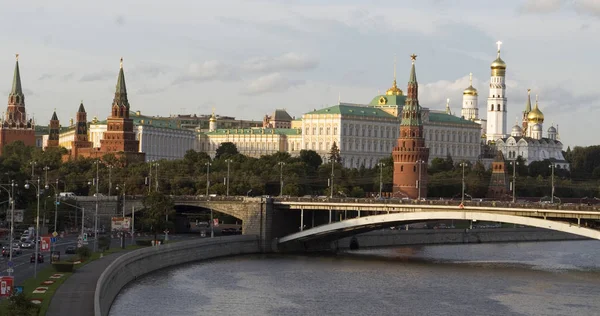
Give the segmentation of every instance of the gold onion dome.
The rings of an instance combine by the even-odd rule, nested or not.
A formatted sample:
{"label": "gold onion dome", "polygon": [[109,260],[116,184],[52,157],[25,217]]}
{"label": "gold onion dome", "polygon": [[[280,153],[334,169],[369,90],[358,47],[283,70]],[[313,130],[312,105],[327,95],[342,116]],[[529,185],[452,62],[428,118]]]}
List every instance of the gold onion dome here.
{"label": "gold onion dome", "polygon": [[505,76],[506,64],[501,58],[500,55],[500,49],[502,42],[498,41],[496,44],[498,45],[497,56],[497,58],[491,63],[492,76]]}
{"label": "gold onion dome", "polygon": [[472,73],[470,73],[470,86],[463,91],[463,95],[468,95],[477,96],[478,94],[477,89],[474,88],[472,84]]}
{"label": "gold onion dome", "polygon": [[395,79],[394,79],[392,87],[386,91],[386,95],[390,96],[395,95],[403,95],[403,91],[397,87],[397,84]]}
{"label": "gold onion dome", "polygon": [[536,101],[534,109],[527,115],[527,119],[529,122],[536,123],[543,123],[544,119],[544,116],[538,106],[538,98],[536,94]]}

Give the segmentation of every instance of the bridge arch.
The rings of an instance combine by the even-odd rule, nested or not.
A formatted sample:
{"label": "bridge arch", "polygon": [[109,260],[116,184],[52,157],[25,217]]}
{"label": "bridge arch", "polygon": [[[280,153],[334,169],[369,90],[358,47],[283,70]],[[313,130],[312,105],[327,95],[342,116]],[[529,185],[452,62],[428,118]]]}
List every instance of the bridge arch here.
{"label": "bridge arch", "polygon": [[388,226],[394,226],[393,223],[412,222],[417,222],[431,220],[463,220],[486,221],[509,223],[520,225],[530,226],[563,232],[600,240],[600,231],[575,225],[568,223],[529,217],[482,212],[442,211],[437,211],[433,212],[404,212],[362,217],[355,218],[333,223],[319,226],[299,232],[288,235],[279,239],[277,243],[281,244],[294,241],[303,241],[336,237],[342,238],[351,235],[377,229]]}

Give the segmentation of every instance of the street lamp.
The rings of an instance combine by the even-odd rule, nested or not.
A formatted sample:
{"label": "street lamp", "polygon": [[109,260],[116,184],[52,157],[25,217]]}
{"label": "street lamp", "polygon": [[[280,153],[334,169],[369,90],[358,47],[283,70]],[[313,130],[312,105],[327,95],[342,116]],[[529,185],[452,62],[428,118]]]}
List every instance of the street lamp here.
{"label": "street lamp", "polygon": [[[159,176],[158,171],[159,163],[153,163],[152,166],[154,166],[156,170],[155,171],[155,192],[158,192],[159,190]],[[149,185],[150,187],[150,182]]]}
{"label": "street lamp", "polygon": [[227,164],[227,171],[226,188],[226,196],[229,196],[229,192],[230,174],[230,163],[233,161],[230,159],[226,159],[225,161]]}
{"label": "street lamp", "polygon": [[420,159],[415,162],[418,164],[418,201],[421,201],[421,174],[422,164],[423,164],[426,162]]}
{"label": "street lamp", "polygon": [[48,183],[48,170],[50,170],[50,167],[49,166],[45,166],[43,169],[45,172],[45,185],[49,184]]}
{"label": "street lamp", "polygon": [[40,179],[38,176],[37,183],[38,184],[34,184],[32,181],[28,181],[25,185],[25,189],[29,189],[31,185],[32,186],[35,187],[36,191],[37,199],[37,209],[36,222],[35,245],[35,255],[34,278],[37,278],[37,268],[39,249],[39,223],[40,201]]}
{"label": "street lamp", "polygon": [[335,161],[333,157],[332,156],[330,160],[331,164],[331,170],[330,187],[330,198],[333,198],[334,182],[334,171]]}
{"label": "street lamp", "polygon": [[93,161],[96,166],[96,177],[93,181],[94,184],[96,189],[95,198],[95,206],[94,227],[94,252],[98,251],[97,250],[97,239],[98,229],[97,225],[98,213],[98,209],[99,187],[99,170],[100,160]]}
{"label": "street lamp", "polygon": [[280,167],[280,192],[279,196],[282,196],[283,194],[283,189],[284,185],[283,178],[283,167],[285,164],[285,162],[278,162],[278,164]]}
{"label": "street lamp", "polygon": [[[124,182],[122,186],[123,192],[123,199],[122,204],[123,204],[122,208],[122,212],[123,222],[125,219],[125,205],[126,195],[125,184]],[[125,246],[125,231],[121,232],[121,247],[124,248]],[[119,185],[118,186],[117,184],[116,189],[119,190]]]}
{"label": "street lamp", "polygon": [[383,187],[382,174],[383,168],[385,165],[384,163],[380,162],[376,165],[380,167],[380,177],[379,194],[380,199],[382,196],[382,185]]}
{"label": "street lamp", "polygon": [[[206,162],[205,164],[207,168],[207,177],[206,182],[207,180],[206,187],[206,199],[209,200],[209,195],[210,177],[209,179],[211,162]],[[210,211],[210,220],[211,234],[211,238],[215,237],[214,236],[214,230],[213,215],[213,211],[211,206]]]}
{"label": "street lamp", "polygon": [[516,201],[516,169],[519,164],[519,162],[515,160],[510,162],[511,166],[512,164],[513,172],[513,176],[512,189],[513,197],[512,202],[515,203]]}
{"label": "street lamp", "polygon": [[554,180],[554,176],[555,164],[552,162],[550,162],[550,164],[549,168],[551,168],[551,203],[554,204],[555,186]]}
{"label": "street lamp", "polygon": [[[17,185],[14,181],[12,179],[10,184],[0,184],[0,188],[1,188],[6,191],[9,196],[9,202],[11,205],[11,219],[9,247],[9,262],[12,262],[13,255],[13,251],[14,227],[14,207],[15,202],[14,197],[14,188],[19,185]],[[11,190],[7,189],[7,185],[11,187]],[[11,276],[13,272],[8,272],[9,276]]]}
{"label": "street lamp", "polygon": [[37,162],[35,161],[31,161],[30,163],[32,172],[31,175],[32,179],[34,176],[34,168],[37,164]]}
{"label": "street lamp", "polygon": [[108,197],[112,196],[111,195],[112,185],[112,169],[115,167],[112,165],[108,165],[109,173],[109,180],[108,193]]}
{"label": "street lamp", "polygon": [[206,179],[206,196],[207,200],[209,196],[209,191],[210,181],[209,177],[210,173],[210,166],[213,165],[209,162],[206,162],[205,164],[207,168]]}
{"label": "street lamp", "polygon": [[462,187],[461,204],[465,205],[464,204],[465,192],[465,168],[467,165],[467,163],[463,161],[463,162],[460,163],[460,165],[462,168]]}

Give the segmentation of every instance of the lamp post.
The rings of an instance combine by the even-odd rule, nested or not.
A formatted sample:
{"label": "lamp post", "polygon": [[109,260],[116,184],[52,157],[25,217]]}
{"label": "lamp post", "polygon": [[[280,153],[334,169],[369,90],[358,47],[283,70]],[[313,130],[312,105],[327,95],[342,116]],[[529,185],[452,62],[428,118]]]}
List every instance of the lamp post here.
{"label": "lamp post", "polygon": [[[13,255],[13,251],[14,227],[14,203],[15,205],[14,196],[14,187],[18,186],[17,185],[14,181],[15,180],[11,180],[11,183],[9,184],[0,184],[0,188],[1,188],[6,191],[9,196],[9,202],[11,205],[11,212],[10,229],[9,252],[9,262],[12,262]],[[11,276],[13,272],[8,272],[8,275]],[[11,189],[6,188],[10,185]]]}
{"label": "lamp post", "polygon": [[380,167],[380,175],[379,192],[379,196],[381,199],[382,195],[382,188],[383,184],[382,177],[382,171],[385,164],[381,162],[380,162],[376,165]]}
{"label": "lamp post", "polygon": [[550,162],[550,164],[549,168],[551,168],[551,203],[554,204],[555,187],[554,178],[554,174],[555,166],[553,162]]}
{"label": "lamp post", "polygon": [[[206,182],[207,180],[206,187],[206,199],[209,200],[209,195],[210,177],[209,179],[211,162],[206,162],[205,164],[207,168],[207,177]],[[213,215],[213,211],[211,207],[210,209],[210,220],[211,234],[211,238],[215,237],[214,236],[214,230]]]}
{"label": "lamp post", "polygon": [[[125,183],[123,183],[122,187],[123,193],[123,197],[122,204],[123,204],[122,208],[122,212],[123,222],[125,219],[125,204],[126,196]],[[125,231],[122,231],[121,234],[121,247],[124,248],[125,246]],[[119,185],[118,186],[117,184],[116,189],[119,190]]]}
{"label": "lamp post", "polygon": [[334,184],[334,171],[335,161],[332,156],[331,160],[330,158],[331,166],[331,170],[330,187],[330,198],[333,198]]}
{"label": "lamp post", "polygon": [[152,171],[152,162],[150,162],[150,165],[148,177],[148,184],[147,182],[148,188],[148,193],[149,195],[151,191]]}
{"label": "lamp post", "polygon": [[97,228],[98,220],[98,209],[99,187],[99,170],[100,160],[97,160],[93,163],[96,164],[96,172],[95,185],[96,189],[95,200],[95,206],[94,227],[94,252],[98,251],[97,250],[97,242],[98,226]]}
{"label": "lamp post", "polygon": [[43,169],[45,172],[45,185],[48,185],[48,170],[50,170],[50,167],[49,166],[45,166]]}
{"label": "lamp post", "polygon": [[465,192],[465,168],[467,165],[467,163],[463,161],[463,162],[460,163],[460,165],[462,168],[462,189],[461,200],[461,204],[464,204]]}
{"label": "lamp post", "polygon": [[226,188],[226,196],[229,196],[229,192],[230,174],[230,163],[233,161],[230,159],[226,159],[225,161],[227,164],[227,171]]}
{"label": "lamp post", "polygon": [[34,168],[37,164],[37,162],[36,161],[32,161],[30,162],[31,168],[31,176],[33,179],[34,175]]}
{"label": "lamp post", "polygon": [[418,201],[421,201],[421,174],[422,164],[425,163],[423,160],[420,159],[415,162],[418,164]]}
{"label": "lamp post", "polygon": [[26,185],[25,183],[25,188],[28,189],[32,186],[35,187],[36,191],[37,199],[37,210],[36,221],[35,244],[35,253],[34,278],[38,277],[37,276],[37,269],[39,249],[39,223],[40,201],[40,179],[38,176],[37,183],[38,184],[35,184],[31,181],[27,181]]}
{"label": "lamp post", "polygon": [[511,161],[510,163],[512,166],[513,170],[513,174],[512,191],[513,195],[512,202],[515,203],[516,203],[516,169],[519,164],[516,160]]}
{"label": "lamp post", "polygon": [[115,167],[112,165],[108,165],[109,173],[109,180],[108,193],[108,197],[112,196],[111,195],[112,185],[112,169]]}
{"label": "lamp post", "polygon": [[158,192],[159,190],[159,176],[158,171],[159,163],[154,163],[151,165],[155,167],[155,192]]}
{"label": "lamp post", "polygon": [[280,192],[279,196],[282,196],[283,194],[283,189],[284,185],[283,178],[283,167],[285,164],[285,162],[281,162],[281,161],[277,163],[280,167]]}

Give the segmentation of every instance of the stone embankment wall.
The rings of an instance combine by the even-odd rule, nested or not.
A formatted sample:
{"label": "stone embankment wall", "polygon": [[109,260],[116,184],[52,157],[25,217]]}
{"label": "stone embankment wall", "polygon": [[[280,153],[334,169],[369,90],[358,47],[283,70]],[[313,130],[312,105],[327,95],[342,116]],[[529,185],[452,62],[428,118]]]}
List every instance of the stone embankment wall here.
{"label": "stone embankment wall", "polygon": [[379,230],[341,239],[337,241],[337,249],[347,249],[357,247],[360,249],[395,246],[414,245],[449,244],[480,243],[509,242],[524,242],[547,241],[570,240],[583,240],[587,239],[586,237],[550,230],[535,228],[500,228],[498,229],[434,229],[400,230]]}
{"label": "stone embankment wall", "polygon": [[95,316],[104,316],[108,315],[112,303],[123,287],[137,278],[160,269],[190,262],[226,256],[255,253],[261,252],[258,236],[244,235],[242,236],[235,236],[199,239],[168,244],[155,247],[142,248],[122,255],[109,265],[100,277],[96,285],[94,301]]}

